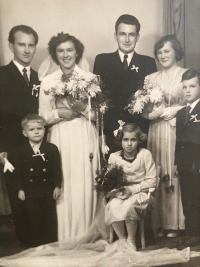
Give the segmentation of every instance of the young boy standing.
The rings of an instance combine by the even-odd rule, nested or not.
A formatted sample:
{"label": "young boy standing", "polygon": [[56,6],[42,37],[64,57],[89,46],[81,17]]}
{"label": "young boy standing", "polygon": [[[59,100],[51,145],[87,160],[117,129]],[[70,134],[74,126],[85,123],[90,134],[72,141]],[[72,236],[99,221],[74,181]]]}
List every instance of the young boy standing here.
{"label": "young boy standing", "polygon": [[60,157],[58,149],[54,144],[48,143],[43,140],[45,132],[44,124],[45,125],[44,119],[35,114],[28,114],[23,118],[21,123],[24,135],[29,140],[17,149],[14,163],[15,169],[15,177],[16,187],[18,191],[18,198],[25,203],[26,210],[28,215],[29,231],[28,242],[30,247],[36,246],[57,241],[57,225],[56,200],[60,196],[61,178],[61,172]]}
{"label": "young boy standing", "polygon": [[175,167],[177,167],[178,175],[180,180],[181,194],[184,215],[185,217],[185,227],[186,237],[180,242],[185,246],[190,246],[200,244],[200,71],[193,69],[188,69],[182,76],[184,94],[187,102],[187,105],[177,113],[176,134]]}

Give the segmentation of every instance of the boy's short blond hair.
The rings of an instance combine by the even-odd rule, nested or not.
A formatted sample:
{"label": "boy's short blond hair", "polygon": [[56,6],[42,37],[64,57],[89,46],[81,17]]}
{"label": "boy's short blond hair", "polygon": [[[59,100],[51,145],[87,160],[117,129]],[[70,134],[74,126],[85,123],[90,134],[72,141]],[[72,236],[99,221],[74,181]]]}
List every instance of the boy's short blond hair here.
{"label": "boy's short blond hair", "polygon": [[42,117],[36,114],[28,114],[22,119],[21,124],[22,128],[25,129],[27,123],[30,122],[35,122],[43,124],[44,127],[46,123],[45,121]]}

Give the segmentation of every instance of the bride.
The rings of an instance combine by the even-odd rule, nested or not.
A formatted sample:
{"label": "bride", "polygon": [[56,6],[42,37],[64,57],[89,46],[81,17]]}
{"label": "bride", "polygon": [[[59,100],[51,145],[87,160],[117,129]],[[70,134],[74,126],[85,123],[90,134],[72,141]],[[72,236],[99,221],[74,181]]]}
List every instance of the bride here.
{"label": "bride", "polygon": [[[58,241],[68,241],[85,234],[93,222],[95,214],[97,201],[97,197],[93,189],[93,184],[95,172],[99,167],[99,153],[97,141],[97,132],[93,122],[89,128],[88,115],[88,106],[82,102],[77,100],[69,101],[63,98],[56,97],[44,92],[52,88],[56,88],[61,81],[63,74],[70,75],[75,73],[87,77],[93,75],[92,73],[87,73],[81,70],[77,65],[81,59],[83,54],[84,48],[83,44],[73,36],[63,33],[59,33],[58,35],[51,38],[48,44],[49,53],[54,62],[59,66],[58,70],[44,78],[41,84],[39,100],[39,113],[46,121],[49,126],[48,135],[48,140],[58,146],[61,156],[62,171],[63,175],[62,194],[60,199],[57,204],[58,226]],[[90,163],[89,156],[91,152],[93,155],[93,159]],[[95,120],[94,113],[90,119]]]}

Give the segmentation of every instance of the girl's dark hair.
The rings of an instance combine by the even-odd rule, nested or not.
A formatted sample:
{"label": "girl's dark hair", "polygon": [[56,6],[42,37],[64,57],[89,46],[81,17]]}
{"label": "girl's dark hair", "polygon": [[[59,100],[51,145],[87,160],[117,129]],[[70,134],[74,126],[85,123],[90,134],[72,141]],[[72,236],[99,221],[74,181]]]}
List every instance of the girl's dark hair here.
{"label": "girl's dark hair", "polygon": [[141,131],[141,129],[136,125],[138,124],[132,123],[126,123],[122,126],[122,130],[118,130],[118,132],[115,138],[115,143],[120,146],[121,146],[122,139],[124,134],[124,132],[135,132],[137,136],[140,143],[142,143],[147,140],[147,135]]}
{"label": "girl's dark hair", "polygon": [[176,61],[178,61],[182,60],[183,56],[184,56],[184,52],[180,42],[179,39],[178,41],[175,35],[167,35],[161,38],[155,43],[154,48],[154,55],[157,60],[159,60],[158,59],[157,55],[159,50],[164,46],[166,42],[170,42],[172,44],[172,48],[174,49],[176,56]]}
{"label": "girl's dark hair", "polygon": [[84,49],[84,45],[77,39],[73,36],[72,36],[67,33],[66,33],[60,32],[62,33],[58,33],[57,36],[53,36],[50,40],[48,44],[48,49],[49,53],[53,60],[58,66],[59,64],[56,53],[56,49],[58,45],[67,41],[71,41],[74,45],[77,55],[76,60],[76,64],[78,64],[82,57]]}

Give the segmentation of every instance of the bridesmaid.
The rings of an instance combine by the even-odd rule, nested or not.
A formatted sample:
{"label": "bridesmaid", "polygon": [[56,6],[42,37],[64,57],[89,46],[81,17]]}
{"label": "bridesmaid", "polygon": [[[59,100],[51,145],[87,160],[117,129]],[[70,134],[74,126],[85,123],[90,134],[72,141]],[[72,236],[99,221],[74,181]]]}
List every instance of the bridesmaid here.
{"label": "bridesmaid", "polygon": [[[184,218],[181,204],[179,182],[178,178],[173,176],[175,143],[176,125],[176,119],[175,117],[178,110],[186,103],[183,95],[181,79],[182,74],[187,70],[178,66],[177,62],[181,60],[183,56],[183,50],[179,41],[172,35],[168,35],[161,38],[154,46],[154,53],[155,57],[162,66],[162,70],[148,76],[149,82],[151,83],[155,83],[164,91],[164,101],[159,107],[155,107],[151,113],[149,113],[147,117],[151,120],[149,131],[147,148],[152,152],[156,165],[161,167],[161,173],[160,190],[158,194],[157,206],[155,210],[156,224],[168,232],[167,237],[174,237],[178,234],[174,230],[184,229]],[[160,236],[164,235],[162,230],[159,235]]]}

